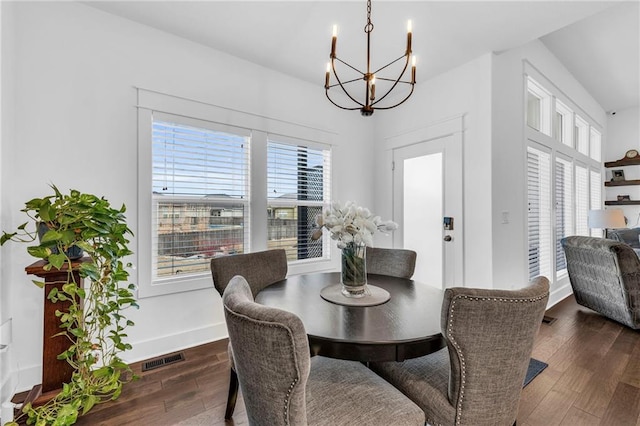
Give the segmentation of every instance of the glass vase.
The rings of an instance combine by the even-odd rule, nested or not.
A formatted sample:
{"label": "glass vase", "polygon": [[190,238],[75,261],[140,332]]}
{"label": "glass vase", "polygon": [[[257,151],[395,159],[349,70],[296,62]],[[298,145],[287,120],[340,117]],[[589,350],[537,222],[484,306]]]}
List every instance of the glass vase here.
{"label": "glass vase", "polygon": [[365,296],[366,292],[367,277],[366,270],[366,244],[349,243],[342,249],[341,258],[341,274],[342,294],[348,297],[356,298]]}

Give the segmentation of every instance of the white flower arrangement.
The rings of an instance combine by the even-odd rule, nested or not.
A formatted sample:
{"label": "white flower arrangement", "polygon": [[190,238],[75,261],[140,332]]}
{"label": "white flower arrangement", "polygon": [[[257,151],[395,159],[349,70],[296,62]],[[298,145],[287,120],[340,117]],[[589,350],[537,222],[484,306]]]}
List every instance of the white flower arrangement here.
{"label": "white flower arrangement", "polygon": [[325,211],[323,214],[316,217],[316,224],[319,228],[313,233],[312,238],[317,241],[322,235],[322,229],[325,228],[329,231],[332,239],[337,241],[338,248],[342,249],[350,245],[356,244],[357,245],[364,244],[369,247],[373,246],[373,234],[377,231],[387,233],[395,230],[399,227],[394,221],[384,221],[378,216],[373,215],[369,209],[357,205],[350,200],[343,205],[337,201],[332,204],[331,209]]}

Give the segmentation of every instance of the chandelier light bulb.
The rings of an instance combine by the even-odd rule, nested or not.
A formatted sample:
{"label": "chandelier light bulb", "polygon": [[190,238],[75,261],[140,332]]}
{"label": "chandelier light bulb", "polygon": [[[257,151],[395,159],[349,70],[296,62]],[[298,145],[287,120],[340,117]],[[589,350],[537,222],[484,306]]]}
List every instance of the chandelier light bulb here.
{"label": "chandelier light bulb", "polygon": [[334,24],[332,30],[332,37],[335,38],[337,37],[337,25]]}
{"label": "chandelier light bulb", "polygon": [[407,25],[407,32],[411,33],[412,31],[412,21],[410,20],[408,20]]}

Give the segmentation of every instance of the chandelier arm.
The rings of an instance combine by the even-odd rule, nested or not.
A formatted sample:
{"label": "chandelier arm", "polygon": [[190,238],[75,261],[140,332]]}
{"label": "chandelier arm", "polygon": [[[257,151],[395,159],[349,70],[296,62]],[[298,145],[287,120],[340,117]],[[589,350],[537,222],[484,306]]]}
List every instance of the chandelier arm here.
{"label": "chandelier arm", "polygon": [[[362,78],[357,78],[355,79],[354,79],[342,82],[343,85],[346,85],[351,83],[356,82],[362,81]],[[329,88],[334,87],[336,87],[340,85],[336,83],[337,84],[330,85]]]}
{"label": "chandelier arm", "polygon": [[[406,71],[409,61],[409,57],[407,54],[405,64],[402,71],[389,90],[381,97],[376,100],[370,105],[373,106],[377,104],[381,101],[394,90],[400,80]],[[412,84],[412,89],[410,93],[410,95],[413,91],[413,86]],[[400,103],[404,102],[407,98],[406,98]],[[386,109],[388,108],[383,108]]]}
{"label": "chandelier arm", "polygon": [[395,82],[397,81],[400,85],[400,83],[405,84],[414,84],[410,81],[398,80],[382,77],[377,77],[376,75],[376,80],[384,81]]}
{"label": "chandelier arm", "polygon": [[[361,74],[364,76],[366,74],[351,65],[342,60],[336,56],[334,59],[339,61],[339,62],[352,69],[360,74]],[[335,67],[333,64],[333,59],[332,61],[332,66],[334,70],[334,75],[335,73]]]}
{"label": "chandelier arm", "polygon": [[389,63],[383,66],[372,73],[372,74],[376,74],[379,72],[392,65],[404,58],[407,58],[405,68],[406,71],[406,66],[407,66],[409,61],[408,58],[409,55],[404,54],[406,55],[401,56]]}
{"label": "chandelier arm", "polygon": [[[337,74],[336,70],[335,69],[335,64],[332,57],[332,59],[331,63],[332,67],[334,76],[338,82],[339,86],[347,96],[349,98],[355,103],[361,107],[364,107],[364,104],[363,104],[358,101],[346,90]],[[328,95],[328,89],[326,89],[327,97]]]}
{"label": "chandelier arm", "polygon": [[394,105],[382,107],[374,107],[375,110],[385,110],[394,108],[402,104],[407,100],[409,99],[409,98],[412,94],[414,90],[415,86],[413,83],[411,86],[411,90],[407,96],[402,100]]}
{"label": "chandelier arm", "polygon": [[325,93],[328,100],[335,106],[341,109],[346,110],[357,110],[361,108],[359,107],[344,107],[338,104],[331,99],[329,95],[328,90],[325,90]]}

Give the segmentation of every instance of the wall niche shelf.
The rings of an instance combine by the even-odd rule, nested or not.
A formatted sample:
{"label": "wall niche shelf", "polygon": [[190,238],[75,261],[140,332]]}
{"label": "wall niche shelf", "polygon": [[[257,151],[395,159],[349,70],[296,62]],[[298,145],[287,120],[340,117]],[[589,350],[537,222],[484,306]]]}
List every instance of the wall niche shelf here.
{"label": "wall niche shelf", "polygon": [[[619,160],[604,163],[605,168],[610,168],[630,166],[636,166],[640,165],[640,156],[637,156],[637,152],[635,158],[629,158],[626,156]],[[636,179],[634,180],[608,181],[604,182],[604,187],[612,187],[627,186],[640,185],[640,180]],[[640,205],[640,200],[626,200],[616,201],[606,201],[603,203],[607,206],[639,205]]]}
{"label": "wall niche shelf", "polygon": [[640,205],[640,200],[625,200],[623,201],[605,201],[604,205]]}
{"label": "wall niche shelf", "polygon": [[623,181],[607,181],[603,184],[607,187],[623,186],[640,185],[640,180],[625,180]]}
{"label": "wall niche shelf", "polygon": [[624,158],[619,160],[610,162],[605,162],[605,165],[604,163],[605,168],[620,167],[627,166],[640,165],[640,158],[635,158],[631,159],[627,158]]}

